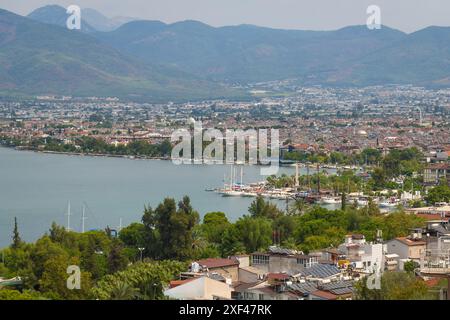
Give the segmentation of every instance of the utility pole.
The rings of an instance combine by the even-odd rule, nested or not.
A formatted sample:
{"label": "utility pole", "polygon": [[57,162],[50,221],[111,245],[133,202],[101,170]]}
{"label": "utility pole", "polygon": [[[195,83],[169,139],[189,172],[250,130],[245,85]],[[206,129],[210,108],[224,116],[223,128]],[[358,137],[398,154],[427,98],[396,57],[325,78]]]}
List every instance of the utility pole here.
{"label": "utility pole", "polygon": [[146,249],[143,247],[139,247],[138,249],[140,252],[140,260],[142,263],[143,259],[143,251]]}

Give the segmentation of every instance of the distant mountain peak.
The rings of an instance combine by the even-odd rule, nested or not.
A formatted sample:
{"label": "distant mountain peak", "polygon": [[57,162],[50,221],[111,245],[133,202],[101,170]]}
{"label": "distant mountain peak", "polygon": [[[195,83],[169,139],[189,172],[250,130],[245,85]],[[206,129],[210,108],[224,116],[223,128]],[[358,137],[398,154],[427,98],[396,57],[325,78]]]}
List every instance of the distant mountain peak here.
{"label": "distant mountain peak", "polygon": [[[43,23],[55,25],[66,28],[66,23],[69,16],[67,13],[67,9],[61,6],[57,5],[48,5],[43,7],[38,8],[31,12],[27,17],[36,21]],[[81,18],[81,31],[86,32],[95,32],[96,30],[84,19],[82,13]]]}
{"label": "distant mountain peak", "polygon": [[0,10],[0,92],[2,96],[22,94],[27,95],[61,95],[106,97],[113,96],[128,99],[147,101],[183,101],[241,95],[242,93],[219,84],[203,80],[170,67],[144,63],[111,47],[94,37],[96,33],[90,34],[71,31],[53,24],[39,22],[4,10]]}
{"label": "distant mountain peak", "polygon": [[94,9],[90,8],[82,8],[82,15],[83,19],[97,30],[104,32],[112,31],[118,28],[124,24],[137,19],[128,17],[117,17],[111,18],[107,17],[98,11]]}

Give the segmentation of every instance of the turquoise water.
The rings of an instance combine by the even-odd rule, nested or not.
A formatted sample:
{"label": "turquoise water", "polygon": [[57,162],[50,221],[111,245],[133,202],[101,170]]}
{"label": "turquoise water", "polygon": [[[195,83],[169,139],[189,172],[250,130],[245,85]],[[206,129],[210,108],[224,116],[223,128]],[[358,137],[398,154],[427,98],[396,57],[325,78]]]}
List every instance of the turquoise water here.
{"label": "turquoise water", "polygon": [[[18,218],[20,234],[25,241],[33,241],[47,231],[53,221],[63,225],[67,225],[66,213],[69,200],[71,204],[71,228],[81,232],[82,203],[87,203],[85,226],[86,230],[118,226],[121,218],[124,226],[140,220],[145,205],[155,206],[166,197],[173,197],[179,200],[185,195],[190,196],[193,206],[203,216],[206,212],[217,211],[224,211],[230,220],[235,220],[246,213],[253,198],[225,198],[213,192],[206,192],[205,189],[223,186],[224,175],[230,176],[230,167],[218,165],[188,165],[176,166],[169,161],[151,160],[133,160],[121,158],[115,158],[43,154],[39,153],[0,148],[0,247],[8,245],[11,239],[14,217]],[[247,165],[244,169],[244,183],[262,181],[265,177],[259,175],[260,167]],[[294,174],[295,170],[291,167],[280,168],[280,173]],[[285,205],[285,201],[279,201],[281,208]]]}

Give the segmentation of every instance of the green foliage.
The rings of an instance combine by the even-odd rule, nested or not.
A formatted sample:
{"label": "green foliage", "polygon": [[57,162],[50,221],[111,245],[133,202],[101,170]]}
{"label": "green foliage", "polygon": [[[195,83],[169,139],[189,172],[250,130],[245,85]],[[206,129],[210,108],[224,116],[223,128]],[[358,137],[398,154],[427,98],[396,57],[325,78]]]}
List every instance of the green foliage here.
{"label": "green foliage", "polygon": [[367,286],[367,278],[359,281],[355,287],[356,287],[355,297],[359,300],[422,300],[431,299],[431,295],[429,294],[428,289],[424,282],[413,275],[413,274],[405,272],[385,272],[381,278],[381,289],[369,289]]}
{"label": "green foliage", "polygon": [[[111,239],[105,232],[97,231],[82,233],[68,232],[63,228],[53,223],[49,232],[33,244],[21,243],[20,247],[14,246],[5,249],[0,252],[5,262],[0,265],[0,272],[2,277],[9,278],[20,276],[24,282],[23,287],[27,290],[35,290],[52,299],[87,299],[93,282],[99,279],[108,273],[124,269],[128,263],[128,259],[123,250],[122,242],[118,239]],[[66,283],[68,277],[67,268],[72,265],[80,266],[81,271],[81,290],[68,290]]]}
{"label": "green foliage", "polygon": [[[2,250],[0,254],[6,263],[0,265],[0,276],[7,278],[22,276],[24,289],[52,299],[163,299],[163,286],[186,268],[186,263],[170,261],[148,262],[155,260],[169,260],[188,261],[198,259],[264,251],[273,243],[307,252],[341,244],[346,233],[362,233],[368,241],[374,240],[377,230],[382,230],[384,240],[407,235],[410,229],[424,226],[424,220],[414,215],[409,215],[400,210],[384,215],[379,214],[378,208],[372,204],[360,209],[348,206],[343,210],[328,210],[317,206],[309,207],[300,202],[286,214],[281,211],[272,203],[261,198],[256,198],[249,209],[250,215],[245,215],[234,223],[230,223],[223,212],[212,212],[205,215],[202,224],[198,225],[199,215],[192,207],[188,197],[184,197],[178,204],[172,198],[167,198],[154,209],[145,208],[141,223],[134,223],[122,229],[118,238],[112,238],[110,230],[82,233],[70,232],[53,223],[48,233],[32,244],[22,242],[17,246],[11,246]],[[70,290],[66,289],[67,269],[71,265],[79,265],[82,271],[82,290]],[[386,284],[389,294],[383,293],[383,297],[403,297],[412,293],[397,292]],[[140,259],[138,248],[145,248],[144,256],[146,263],[129,263]],[[361,289],[366,297],[379,297],[381,293],[374,291],[367,292]],[[403,279],[397,279],[414,288],[420,292],[420,287]],[[7,293],[14,298],[17,293]]]}
{"label": "green foliage", "polygon": [[449,186],[445,184],[441,184],[441,185],[435,187],[429,190],[429,191],[425,198],[428,203],[433,204],[437,203],[438,202],[445,202],[449,203],[450,201],[450,186]]}
{"label": "green foliage", "polygon": [[229,228],[230,224],[224,212],[210,212],[205,215],[203,219],[203,223],[201,227],[207,241],[213,243],[218,244],[221,242],[224,233],[227,228]]}
{"label": "green foliage", "polygon": [[22,246],[22,241],[19,234],[17,222],[17,218],[15,216],[14,221],[13,239],[12,245],[11,243],[11,248],[16,249],[20,248],[21,244]]}
{"label": "green foliage", "polygon": [[374,190],[379,190],[384,188],[387,182],[387,177],[386,173],[382,168],[378,167],[374,169],[371,174],[371,178],[373,182],[373,184],[372,186]]}
{"label": "green foliage", "polygon": [[193,256],[193,231],[199,220],[199,215],[191,206],[189,197],[184,197],[178,204],[178,210],[174,199],[167,198],[154,210],[151,208],[145,208],[143,219],[144,229],[144,237],[146,254],[148,257],[162,259],[171,259],[186,260]]}
{"label": "green foliage", "polygon": [[123,252],[124,248],[121,242],[117,240],[113,240],[111,246],[111,248],[109,252],[107,264],[108,264],[108,273],[114,273],[119,271],[125,269],[128,263],[128,260],[126,256]]}
{"label": "green foliage", "polygon": [[242,217],[236,223],[236,227],[238,231],[240,240],[242,244],[245,248],[247,252],[252,252],[260,250],[265,250],[272,242],[272,228],[271,221],[265,218],[259,218],[261,217],[254,218],[247,216]]}
{"label": "green foliage", "polygon": [[81,290],[71,290],[67,288],[67,281],[68,277],[67,270],[68,266],[75,265],[80,265],[80,261],[75,257],[70,257],[66,254],[62,254],[52,258],[52,259],[46,261],[44,265],[44,271],[40,280],[39,281],[39,290],[44,293],[52,294],[61,299],[74,300],[83,299],[87,299],[92,285],[90,272],[81,272]]}
{"label": "green foliage", "polygon": [[222,240],[219,246],[220,253],[223,257],[232,256],[230,255],[245,253],[246,249],[244,245],[242,240],[241,233],[235,223],[228,228],[224,232]]}
{"label": "green foliage", "polygon": [[362,165],[367,164],[371,165],[375,165],[382,160],[382,155],[380,151],[376,149],[366,148],[361,153],[355,154],[349,154],[341,152],[333,151],[328,155],[322,152],[313,152],[297,151],[287,152],[283,153],[283,160],[290,160],[302,162],[321,163],[335,164],[342,165],[352,165],[357,164]]}
{"label": "green foliage", "polygon": [[[112,144],[108,144],[102,139],[86,136],[76,138],[73,144],[65,144],[64,141],[53,138],[45,138],[45,150],[49,151],[64,152],[71,152],[93,154],[107,154],[129,156],[154,157],[166,157],[170,156],[172,146],[169,140],[165,140],[158,144],[152,144],[146,141],[139,140],[137,141],[133,141],[126,145],[120,145],[116,146]],[[40,138],[33,140],[26,145],[35,148],[40,145],[44,145],[44,140]],[[21,145],[25,145],[22,142]]]}
{"label": "green foliage", "polygon": [[185,271],[187,267],[186,263],[175,261],[160,261],[156,262],[152,262],[138,263],[131,266],[125,270],[105,277],[99,281],[96,287],[92,289],[92,294],[95,299],[105,300],[112,299],[129,300],[133,299],[146,300],[150,299],[155,300],[164,299],[163,291],[165,286],[173,279],[179,276],[180,272]]}
{"label": "green foliage", "polygon": [[411,260],[410,260],[404,263],[404,271],[406,272],[413,273],[415,270],[416,269],[420,267],[420,264],[415,261]]}
{"label": "green foliage", "polygon": [[137,248],[140,247],[145,247],[145,238],[144,240],[145,232],[145,228],[144,224],[140,223],[133,223],[128,226],[122,229],[119,234],[119,238],[127,247],[131,249],[132,248],[136,250],[136,255],[137,253]]}
{"label": "green foliage", "polygon": [[0,300],[23,300],[21,301],[28,300],[48,300],[48,298],[40,293],[35,291],[29,290],[25,290],[21,292],[20,291],[2,288],[0,288]]}
{"label": "green foliage", "polygon": [[197,77],[167,66],[142,63],[140,59],[130,58],[119,53],[109,45],[83,32],[71,32],[65,28],[48,24],[40,23],[4,10],[0,10],[0,19],[7,30],[15,30],[15,36],[8,41],[8,45],[0,47],[0,73],[3,82],[2,95],[36,95],[48,93],[63,95],[129,98],[154,102],[183,101],[198,99],[248,96],[241,91],[230,88],[211,81],[202,80]]}
{"label": "green foliage", "polygon": [[264,200],[263,196],[258,196],[251,204],[248,210],[252,217],[261,218],[266,218],[273,219],[282,214],[282,213],[275,204],[272,203]]}

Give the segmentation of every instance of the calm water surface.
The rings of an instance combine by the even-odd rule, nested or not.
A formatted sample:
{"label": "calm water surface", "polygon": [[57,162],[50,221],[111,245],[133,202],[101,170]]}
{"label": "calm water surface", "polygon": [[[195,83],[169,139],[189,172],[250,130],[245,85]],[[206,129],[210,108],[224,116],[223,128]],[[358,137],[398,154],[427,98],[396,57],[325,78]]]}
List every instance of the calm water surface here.
{"label": "calm water surface", "polygon": [[[82,203],[87,205],[85,222],[86,230],[118,226],[121,218],[124,226],[132,222],[139,221],[143,212],[144,205],[155,206],[166,197],[173,197],[178,200],[185,195],[190,195],[193,206],[201,215],[213,211],[224,211],[232,222],[246,213],[253,198],[225,198],[213,192],[206,192],[205,189],[223,186],[224,173],[229,181],[230,167],[218,165],[191,165],[175,166],[170,161],[148,160],[135,160],[116,158],[42,154],[33,152],[21,151],[0,147],[0,248],[10,243],[14,217],[18,218],[20,234],[25,241],[34,241],[48,230],[53,221],[63,225],[67,225],[67,203],[71,202],[71,228],[77,231],[81,230]],[[247,165],[244,169],[244,183],[261,181],[266,178],[259,174],[261,168]],[[291,167],[280,168],[280,173],[294,174],[295,170]],[[284,202],[279,202],[280,206],[284,206]]]}

